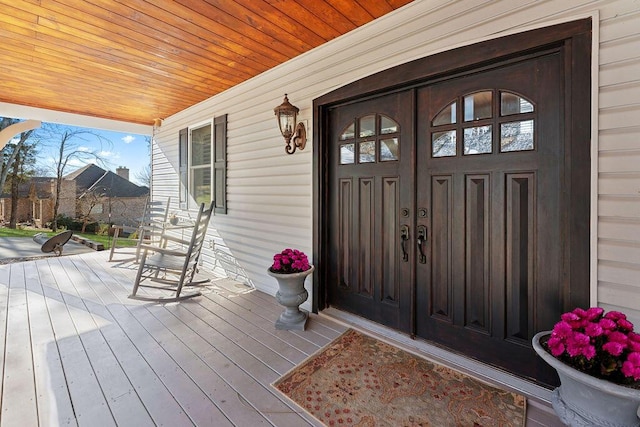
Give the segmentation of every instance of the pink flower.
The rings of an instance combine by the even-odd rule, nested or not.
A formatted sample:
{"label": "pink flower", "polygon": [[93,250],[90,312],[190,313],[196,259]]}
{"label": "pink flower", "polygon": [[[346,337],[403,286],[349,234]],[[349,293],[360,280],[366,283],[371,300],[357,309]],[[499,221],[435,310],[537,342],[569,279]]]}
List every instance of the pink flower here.
{"label": "pink flower", "polygon": [[625,319],[621,319],[617,321],[617,324],[619,328],[625,331],[629,331],[633,330],[633,324],[627,320]]}
{"label": "pink flower", "polygon": [[614,356],[620,356],[624,350],[624,346],[621,344],[617,342],[608,342],[603,345],[603,350]]}
{"label": "pink flower", "polygon": [[631,377],[636,381],[640,380],[640,353],[634,352],[629,354],[626,361],[622,365],[621,370],[625,377]]}
{"label": "pink flower", "polygon": [[596,307],[585,309],[577,308],[561,315],[561,320],[555,324],[552,333],[546,343],[547,350],[555,357],[560,359],[579,370],[593,376],[610,380],[614,382],[627,384],[631,381],[640,381],[640,334],[634,332],[632,323],[627,319],[625,314],[615,311],[606,313],[602,308]]}
{"label": "pink flower", "polygon": [[582,347],[582,354],[587,360],[591,360],[595,358],[597,354],[597,352],[595,346],[591,345],[587,346]]}
{"label": "pink flower", "polygon": [[617,321],[621,319],[626,319],[626,315],[620,312],[616,311],[610,311],[604,315],[604,318],[614,320],[612,321]]}
{"label": "pink flower", "polygon": [[590,337],[597,337],[603,334],[604,332],[603,328],[598,324],[596,323],[590,323],[585,326],[585,333]]}
{"label": "pink flower", "polygon": [[604,318],[599,321],[599,325],[605,332],[606,333],[616,328],[616,324],[613,320]]}
{"label": "pink flower", "polygon": [[621,332],[617,331],[612,331],[608,336],[608,341],[611,342],[616,342],[621,344],[622,345],[626,346],[628,339],[627,335]]}
{"label": "pink flower", "polygon": [[280,253],[274,255],[274,261],[271,267],[271,270],[277,273],[284,273],[282,274],[295,273],[305,271],[311,269],[307,256],[302,252],[296,249],[287,248]]}
{"label": "pink flower", "polygon": [[570,313],[565,313],[561,315],[561,319],[565,322],[569,324],[572,328],[580,326],[581,320],[580,316],[573,312],[568,312]]}
{"label": "pink flower", "polygon": [[562,338],[566,338],[572,334],[573,330],[570,324],[565,321],[562,321],[555,324],[553,331],[554,336],[557,336]]}
{"label": "pink flower", "polygon": [[[580,333],[576,333],[567,339],[567,351],[570,356],[575,357],[581,355],[583,355],[589,359],[593,357],[594,352],[590,348],[590,339],[587,335]],[[588,356],[591,355],[591,357]]]}
{"label": "pink flower", "polygon": [[602,315],[604,313],[604,309],[603,309],[599,307],[590,307],[586,312],[586,317],[589,321],[593,321],[599,319]]}
{"label": "pink flower", "polygon": [[565,350],[565,346],[563,342],[560,338],[555,337],[551,337],[547,342],[547,344],[553,356],[558,357],[563,354]]}

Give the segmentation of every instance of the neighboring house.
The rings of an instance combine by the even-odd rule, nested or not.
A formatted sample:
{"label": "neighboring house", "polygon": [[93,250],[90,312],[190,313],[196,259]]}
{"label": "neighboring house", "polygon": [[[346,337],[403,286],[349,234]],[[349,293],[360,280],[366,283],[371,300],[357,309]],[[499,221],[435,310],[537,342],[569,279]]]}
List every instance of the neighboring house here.
{"label": "neighboring house", "polygon": [[139,186],[129,181],[129,169],[122,167],[116,168],[116,173],[105,170],[94,164],[90,164],[64,176],[64,180],[75,182],[76,190],[76,202],[75,218],[82,218],[89,213],[92,222],[114,224],[137,225],[144,212],[145,204],[150,190],[145,186]]}
{"label": "neighboring house", "polygon": [[[53,220],[54,196],[56,189],[56,179],[51,177],[33,177],[18,186],[18,200],[17,223],[30,223],[37,227],[44,227]],[[76,189],[74,181],[63,181],[61,191],[62,194],[59,212],[71,216],[75,215],[75,195]],[[10,193],[2,193],[0,196],[0,221],[8,223],[10,219],[12,198]]]}
{"label": "neighboring house", "polygon": [[[145,186],[139,186],[129,181],[129,170],[123,167],[117,168],[116,173],[102,169],[94,164],[90,164],[64,176],[62,181],[60,203],[58,213],[78,220],[90,213],[91,222],[95,222],[137,225],[144,212],[145,203],[149,194],[149,189]],[[56,187],[56,179],[51,177],[34,177],[19,186],[18,214],[17,221],[30,223],[42,228],[52,221]],[[0,220],[9,222],[11,210],[11,194],[5,193],[0,196]]]}
{"label": "neighboring house", "polygon": [[[640,325],[640,101],[640,10],[636,1],[568,1],[560,2],[447,2],[417,1],[164,120],[154,139],[153,159],[152,199],[172,199],[193,216],[198,202],[214,199],[220,210],[213,218],[203,256],[204,267],[275,295],[277,283],[266,274],[274,253],[296,246],[311,255],[317,271],[307,283],[312,299],[307,305],[318,310],[333,306],[419,338],[434,341],[463,354],[546,384],[552,373],[528,346],[534,333],[551,327],[563,310],[590,304],[623,311]],[[273,111],[287,93],[311,139],[304,150],[287,156]]]}

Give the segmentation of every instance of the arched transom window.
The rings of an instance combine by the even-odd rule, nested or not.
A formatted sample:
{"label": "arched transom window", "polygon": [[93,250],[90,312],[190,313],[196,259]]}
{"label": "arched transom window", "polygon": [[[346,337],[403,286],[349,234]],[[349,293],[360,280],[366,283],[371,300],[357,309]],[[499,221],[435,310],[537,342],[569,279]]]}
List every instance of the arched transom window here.
{"label": "arched transom window", "polygon": [[400,133],[399,123],[389,117],[381,114],[369,114],[358,118],[344,128],[339,137],[340,164],[358,164],[397,161],[399,157]]}
{"label": "arched transom window", "polygon": [[536,112],[533,103],[521,95],[503,90],[485,90],[467,94],[455,99],[442,108],[431,121],[431,157],[448,157],[524,151],[534,150],[536,145],[534,134]]}

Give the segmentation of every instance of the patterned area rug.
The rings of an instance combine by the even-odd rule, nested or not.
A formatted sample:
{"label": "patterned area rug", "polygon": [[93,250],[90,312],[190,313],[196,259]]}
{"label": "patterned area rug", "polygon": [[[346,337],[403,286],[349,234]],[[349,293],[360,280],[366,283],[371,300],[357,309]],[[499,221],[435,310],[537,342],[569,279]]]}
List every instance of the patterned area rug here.
{"label": "patterned area rug", "polygon": [[356,331],[350,330],[273,384],[279,390],[327,426],[358,426],[362,427],[387,426],[484,426],[525,426],[525,396],[498,389],[451,369],[436,364]]}

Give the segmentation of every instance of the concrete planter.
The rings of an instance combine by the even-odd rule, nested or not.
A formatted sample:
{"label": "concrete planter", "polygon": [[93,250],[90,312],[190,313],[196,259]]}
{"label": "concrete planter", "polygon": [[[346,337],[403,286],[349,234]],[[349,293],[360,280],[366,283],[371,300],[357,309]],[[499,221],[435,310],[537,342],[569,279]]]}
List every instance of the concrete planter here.
{"label": "concrete planter", "polygon": [[313,265],[311,268],[303,272],[297,273],[284,274],[276,273],[268,269],[268,274],[277,279],[279,288],[276,297],[277,301],[286,308],[275,323],[276,329],[285,330],[304,330],[308,316],[308,312],[299,309],[300,304],[304,303],[308,297],[308,293],[304,287],[305,278],[315,270]]}
{"label": "concrete planter", "polygon": [[640,390],[629,388],[604,380],[593,377],[575,369],[557,359],[545,350],[540,343],[540,338],[550,335],[550,331],[544,331],[535,335],[532,340],[533,347],[537,354],[547,363],[555,369],[560,377],[561,385],[552,392],[552,405],[562,422],[571,426],[636,427],[640,426],[639,412],[640,400]]}

